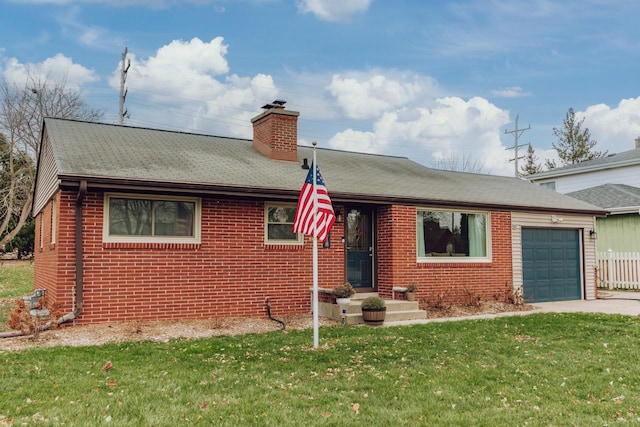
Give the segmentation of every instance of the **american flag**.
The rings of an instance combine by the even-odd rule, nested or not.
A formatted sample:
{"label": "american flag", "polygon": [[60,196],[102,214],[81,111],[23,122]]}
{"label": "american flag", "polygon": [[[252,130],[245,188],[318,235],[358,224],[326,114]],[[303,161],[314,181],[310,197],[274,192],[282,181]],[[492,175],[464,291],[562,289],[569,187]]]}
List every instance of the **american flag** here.
{"label": "american flag", "polygon": [[[335,221],[335,214],[323,179],[319,169],[314,163],[312,163],[299,195],[293,227],[293,231],[299,233],[316,237],[322,242],[326,241],[329,233]],[[316,218],[314,230],[313,212],[314,208],[313,173],[314,166],[316,169],[316,189],[318,204],[318,212]]]}

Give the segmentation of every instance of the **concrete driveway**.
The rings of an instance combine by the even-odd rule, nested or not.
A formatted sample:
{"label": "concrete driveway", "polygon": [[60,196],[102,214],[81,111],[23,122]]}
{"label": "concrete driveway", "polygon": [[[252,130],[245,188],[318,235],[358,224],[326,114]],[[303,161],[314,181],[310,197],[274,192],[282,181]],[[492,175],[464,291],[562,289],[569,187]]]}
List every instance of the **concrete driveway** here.
{"label": "concrete driveway", "polygon": [[582,300],[554,302],[536,303],[530,304],[536,308],[535,312],[585,312],[615,314],[631,315],[636,316],[640,315],[640,292],[618,291],[598,291],[598,299],[594,300]]}
{"label": "concrete driveway", "polygon": [[390,326],[405,325],[423,323],[432,323],[462,320],[485,319],[512,316],[521,316],[543,312],[550,312],[563,313],[576,312],[618,314],[634,316],[640,316],[640,292],[618,291],[598,291],[599,298],[595,300],[583,300],[537,303],[531,304],[536,310],[486,314],[471,316],[437,318],[389,322],[385,322],[383,326]]}

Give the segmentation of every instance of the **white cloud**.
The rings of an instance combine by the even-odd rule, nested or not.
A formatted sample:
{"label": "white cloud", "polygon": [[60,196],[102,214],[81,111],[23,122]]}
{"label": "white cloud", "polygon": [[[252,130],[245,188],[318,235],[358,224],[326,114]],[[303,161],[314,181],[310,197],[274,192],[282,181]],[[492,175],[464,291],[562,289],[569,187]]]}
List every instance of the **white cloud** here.
{"label": "white cloud", "polygon": [[106,28],[97,26],[88,25],[82,22],[82,8],[75,4],[73,4],[55,13],[56,18],[61,27],[63,33],[74,43],[79,43],[85,46],[109,51],[120,48],[126,44],[119,33],[117,34]]}
{"label": "white cloud", "polygon": [[16,58],[9,58],[6,62],[2,72],[4,79],[14,84],[21,86],[27,84],[27,76],[44,81],[47,80],[52,80],[56,82],[64,82],[69,89],[78,90],[85,84],[99,80],[94,71],[78,64],[74,63],[72,59],[58,53],[54,57],[48,58],[40,63],[20,63]]}
{"label": "white cloud", "polygon": [[604,104],[599,104],[588,107],[585,112],[576,112],[576,118],[585,118],[583,126],[589,129],[593,138],[598,142],[595,149],[599,151],[609,150],[610,153],[617,153],[630,150],[635,148],[635,138],[640,137],[640,97],[636,98],[622,99],[614,109]]}
{"label": "white cloud", "polygon": [[379,71],[367,73],[349,73],[344,76],[335,74],[327,88],[347,117],[353,119],[371,119],[380,116],[384,111],[413,104],[418,100],[423,103],[425,99],[432,99],[437,92],[437,84],[434,79],[429,77],[413,75],[406,73],[396,76],[391,73],[384,74]]}
{"label": "white cloud", "polygon": [[421,107],[400,109],[384,113],[375,122],[372,131],[363,132],[350,129],[337,134],[328,142],[333,148],[387,154],[405,155],[416,161],[432,166],[437,163],[454,158],[484,162],[484,169],[494,174],[513,175],[507,160],[508,154],[500,142],[500,128],[509,122],[508,112],[499,108],[482,98],[475,97],[466,101],[457,97],[436,98],[434,108]]}
{"label": "white cloud", "polygon": [[298,0],[298,10],[302,13],[311,13],[322,20],[332,22],[342,22],[349,21],[354,14],[365,12],[371,4],[372,0]]}
{"label": "white cloud", "polygon": [[[227,73],[229,69],[225,56],[227,49],[222,37],[218,37],[206,44],[196,37],[188,42],[176,40],[158,49],[155,55],[146,59],[138,59],[134,53],[129,54],[131,65],[127,84],[131,90],[143,91],[156,102],[162,102],[169,98],[173,101],[181,102],[187,99],[206,100],[219,95],[224,89],[224,85],[216,77]],[[112,76],[110,83],[114,88],[119,87],[121,66],[119,63]]]}
{"label": "white cloud", "polygon": [[[249,138],[251,134],[250,118],[255,115],[258,107],[277,97],[278,91],[271,76],[261,74],[251,77],[242,77],[229,73],[229,66],[225,56],[228,50],[221,37],[217,37],[207,43],[195,38],[187,42],[175,40],[157,50],[154,56],[144,59],[138,59],[134,53],[130,54],[131,64],[127,80],[128,96],[145,103],[149,101],[154,105],[151,109],[143,105],[136,105],[135,100],[129,103],[132,116],[130,123],[161,125],[171,124],[173,128]],[[113,88],[119,88],[120,80],[120,63],[113,73],[110,83]]]}
{"label": "white cloud", "polygon": [[530,92],[524,92],[522,87],[517,86],[508,87],[503,89],[495,90],[491,91],[492,95],[497,96],[495,97],[512,98],[532,96]]}

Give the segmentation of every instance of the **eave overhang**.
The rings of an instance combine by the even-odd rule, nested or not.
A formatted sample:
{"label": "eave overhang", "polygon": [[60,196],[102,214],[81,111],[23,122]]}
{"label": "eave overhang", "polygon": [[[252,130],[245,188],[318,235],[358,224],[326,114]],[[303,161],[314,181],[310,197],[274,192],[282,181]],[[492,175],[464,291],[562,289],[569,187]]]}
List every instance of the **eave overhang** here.
{"label": "eave overhang", "polygon": [[[147,192],[161,194],[173,194],[219,196],[261,199],[268,198],[276,200],[297,201],[299,190],[196,183],[129,179],[120,179],[111,177],[78,175],[59,175],[60,188],[77,189],[81,181],[86,179],[89,191],[94,190],[126,192]],[[349,204],[353,203],[377,205],[403,205],[420,206],[436,208],[464,208],[482,210],[515,211],[533,213],[560,213],[604,217],[608,214],[606,210],[563,209],[551,207],[543,207],[520,205],[510,205],[460,201],[371,194],[368,195],[329,191],[331,199],[334,204]]]}

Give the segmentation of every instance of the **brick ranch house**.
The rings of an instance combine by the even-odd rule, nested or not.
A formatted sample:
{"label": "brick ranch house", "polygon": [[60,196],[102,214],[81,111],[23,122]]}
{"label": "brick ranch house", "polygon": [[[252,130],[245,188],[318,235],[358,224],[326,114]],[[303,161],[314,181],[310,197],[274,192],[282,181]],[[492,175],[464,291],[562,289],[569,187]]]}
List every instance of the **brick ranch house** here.
{"label": "brick ranch house", "polygon": [[[268,109],[252,119],[254,136],[249,140],[50,118],[44,119],[33,206],[36,221],[35,288],[42,288],[80,323],[132,320],[207,318],[226,316],[266,317],[265,298],[269,298],[273,315],[311,312],[310,289],[312,282],[312,240],[291,232],[297,198],[312,157],[312,148],[297,145],[297,112],[279,107]],[[327,289],[349,280],[359,292],[373,292],[390,299],[393,287],[419,284],[419,298],[427,299],[443,293],[450,299],[462,298],[467,291],[486,300],[521,285],[530,300],[595,299],[595,242],[588,236],[596,217],[605,214],[601,209],[519,179],[429,169],[406,158],[321,149],[316,154],[338,218],[327,244],[319,249],[319,285]]]}

